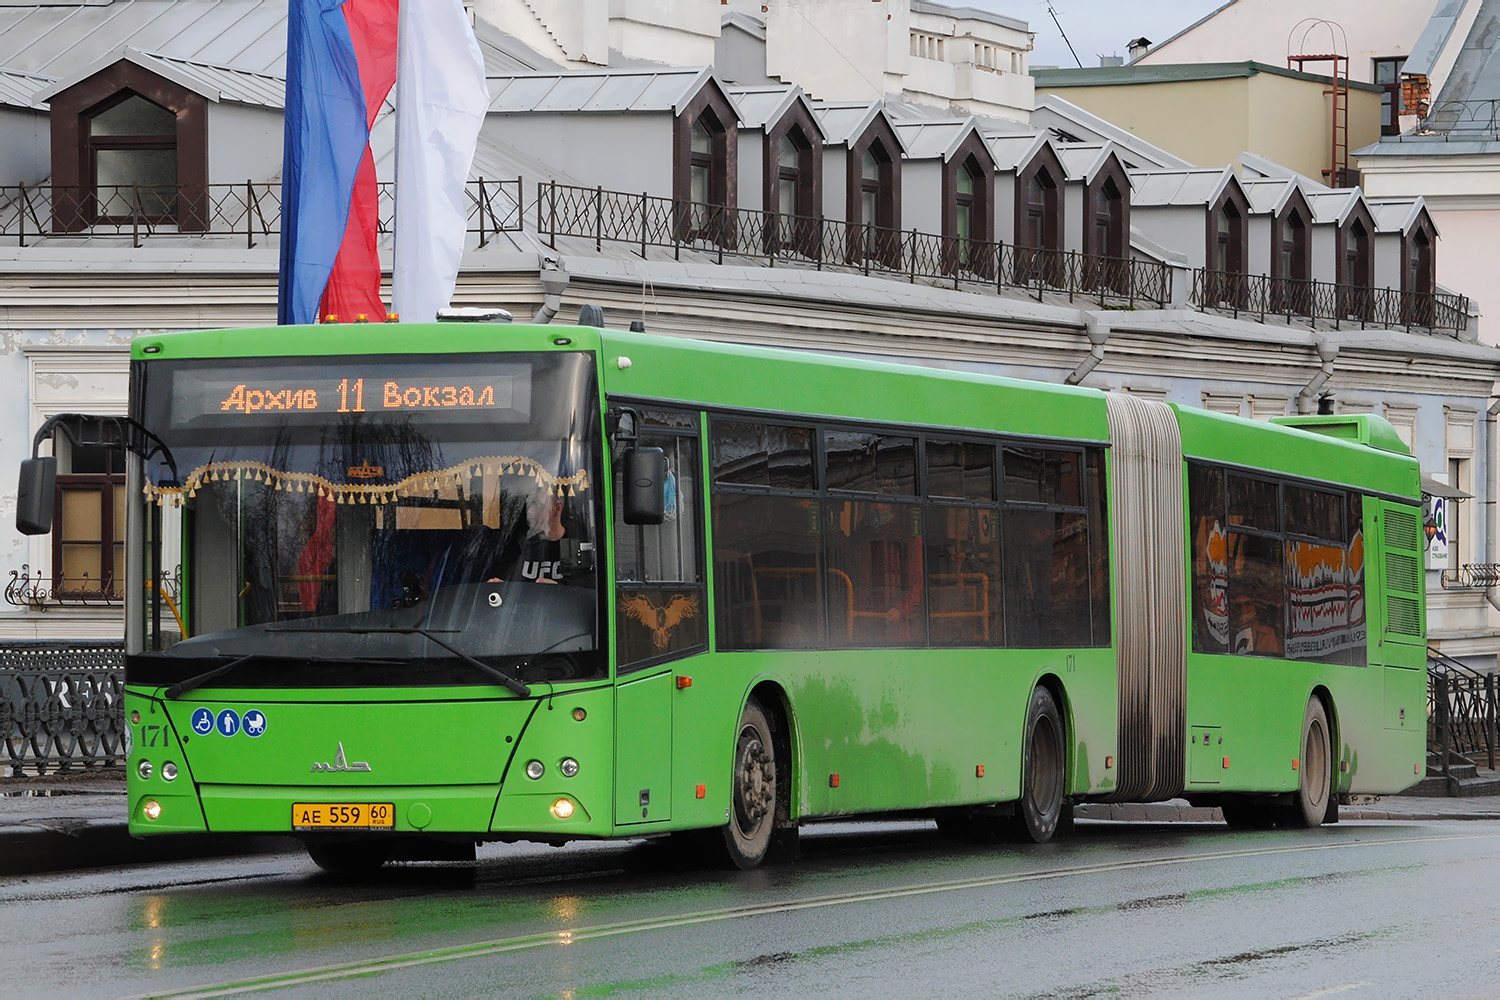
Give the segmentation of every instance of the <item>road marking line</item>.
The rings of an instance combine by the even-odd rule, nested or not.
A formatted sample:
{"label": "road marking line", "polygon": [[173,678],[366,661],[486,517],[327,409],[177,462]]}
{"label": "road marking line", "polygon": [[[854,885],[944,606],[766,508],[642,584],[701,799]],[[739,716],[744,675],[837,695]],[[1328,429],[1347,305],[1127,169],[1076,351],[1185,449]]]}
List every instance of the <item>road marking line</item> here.
{"label": "road marking line", "polygon": [[1114,872],[1184,865],[1196,862],[1237,859],[1357,848],[1497,838],[1497,834],[1467,834],[1209,852],[1200,854],[1075,866],[1047,871],[1008,874],[818,896],[774,903],[765,903],[543,933],[302,970],[245,980],[141,995],[172,1000],[195,1000],[295,986],[554,945],[567,946],[584,941],[635,933],[850,904]]}

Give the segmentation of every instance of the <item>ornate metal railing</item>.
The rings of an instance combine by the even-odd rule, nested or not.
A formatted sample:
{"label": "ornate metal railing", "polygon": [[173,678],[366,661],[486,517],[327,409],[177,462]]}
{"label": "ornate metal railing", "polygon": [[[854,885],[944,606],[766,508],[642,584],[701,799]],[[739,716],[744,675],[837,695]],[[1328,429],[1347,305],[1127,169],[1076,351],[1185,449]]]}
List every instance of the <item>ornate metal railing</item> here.
{"label": "ornate metal railing", "polygon": [[23,564],[19,570],[12,570],[3,593],[4,601],[8,604],[33,610],[44,610],[50,606],[120,606],[123,596],[113,580],[91,581],[85,573],[79,580],[60,583],[32,572],[28,564]]}
{"label": "ornate metal railing", "polygon": [[1445,569],[1441,571],[1440,582],[1443,589],[1462,590],[1481,590],[1500,585],[1500,564],[1465,564],[1456,569]]}
{"label": "ornate metal railing", "polygon": [[1434,649],[1428,648],[1428,749],[1440,757],[1442,773],[1448,775],[1454,753],[1486,759],[1488,768],[1495,769],[1497,751],[1500,751],[1500,736],[1497,732],[1497,677],[1493,674],[1483,674]]}
{"label": "ornate metal railing", "polygon": [[[279,244],[281,225],[281,187],[279,182],[245,182],[237,184],[177,185],[0,186],[0,244],[30,245],[44,238],[66,238],[89,241],[129,239],[134,247],[169,237],[215,237],[242,244],[248,248]],[[495,180],[483,178],[467,182],[468,231],[483,247],[496,232],[520,231],[523,215],[521,178]],[[378,207],[378,232],[390,232],[394,217],[394,188],[390,182],[380,184]]]}
{"label": "ornate metal railing", "polygon": [[555,249],[559,238],[592,240],[597,251],[607,243],[631,246],[643,258],[653,249],[671,251],[675,260],[685,251],[711,255],[716,263],[751,263],[773,267],[787,265],[854,272],[969,289],[1020,289],[1040,297],[1044,292],[1097,299],[1101,304],[1166,306],[1170,298],[1169,265],[1157,261],[1100,257],[1067,251],[1029,249],[998,243],[808,217],[796,217],[745,209],[730,209],[653,196],[542,182],[537,185],[533,216],[535,231]]}
{"label": "ornate metal railing", "polygon": [[0,646],[0,740],[4,740],[0,766],[9,777],[124,765],[129,749],[129,733],[123,717],[123,653],[120,643],[65,644],[49,642],[21,642]]}
{"label": "ornate metal railing", "polygon": [[1500,137],[1500,100],[1492,99],[1451,100],[1433,104],[1414,130],[1418,134],[1426,132],[1435,133],[1456,134],[1464,138]]}
{"label": "ornate metal railing", "polygon": [[[122,603],[123,595],[118,582],[110,578],[99,581],[91,581],[86,573],[79,578],[60,581],[33,572],[27,563],[18,570],[12,570],[3,593],[4,601],[10,605],[36,611],[44,611],[51,607],[117,607]],[[181,594],[181,568],[163,577],[161,583],[162,591],[172,602],[179,602]]]}
{"label": "ornate metal railing", "polygon": [[1263,323],[1268,316],[1331,322],[1337,329],[1348,323],[1366,327],[1418,329],[1455,336],[1468,328],[1469,300],[1464,296],[1446,293],[1412,293],[1388,288],[1376,289],[1319,281],[1198,269],[1194,271],[1190,303],[1202,311],[1213,310],[1254,316]]}

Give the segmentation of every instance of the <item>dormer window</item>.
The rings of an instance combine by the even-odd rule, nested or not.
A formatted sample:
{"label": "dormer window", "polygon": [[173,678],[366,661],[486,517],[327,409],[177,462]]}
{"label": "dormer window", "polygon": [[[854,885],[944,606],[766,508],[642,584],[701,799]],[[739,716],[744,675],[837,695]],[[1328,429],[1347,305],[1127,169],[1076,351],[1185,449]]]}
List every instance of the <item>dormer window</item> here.
{"label": "dormer window", "polygon": [[1337,263],[1337,281],[1340,306],[1338,315],[1369,322],[1374,312],[1373,279],[1373,224],[1366,211],[1360,208],[1341,230],[1341,246]]}
{"label": "dormer window", "polygon": [[1215,215],[1216,224],[1213,251],[1213,269],[1224,274],[1243,274],[1245,265],[1242,247],[1243,218],[1237,207],[1231,203],[1224,203]]}
{"label": "dormer window", "polygon": [[1432,327],[1435,317],[1435,229],[1425,215],[1403,239],[1402,304],[1403,320],[1406,324]]}
{"label": "dormer window", "polygon": [[177,193],[177,118],[171,111],[127,90],[88,114],[87,154],[90,181],[97,194],[97,221],[129,221],[133,215],[151,221],[166,221],[174,216]]}
{"label": "dormer window", "polygon": [[1308,215],[1294,203],[1272,221],[1272,239],[1270,268],[1274,291],[1273,300],[1275,309],[1288,315],[1307,316],[1311,314],[1311,263],[1310,244],[1311,232]]}
{"label": "dormer window", "polygon": [[801,125],[793,125],[776,139],[776,154],[770,173],[772,183],[768,185],[767,209],[774,217],[767,222],[768,252],[791,250],[807,256],[815,254],[818,235],[817,148]]}
{"label": "dormer window", "polygon": [[822,135],[805,100],[795,100],[779,119],[767,125],[765,144],[763,206],[768,215],[765,234],[766,252],[773,253],[790,251],[803,256],[816,256],[820,236]]}
{"label": "dormer window", "polygon": [[944,163],[942,191],[943,197],[943,266],[947,272],[966,271],[987,279],[994,275],[993,221],[992,194],[994,188],[993,161],[979,133],[972,131]]}
{"label": "dormer window", "polygon": [[731,216],[734,210],[736,133],[730,126],[736,119],[726,96],[711,83],[677,116],[674,125],[675,159],[673,189],[677,210],[678,238],[688,241],[698,239],[731,244],[734,238]]}
{"label": "dormer window", "polygon": [[849,262],[857,264],[866,259],[894,269],[901,266],[900,221],[900,167],[899,146],[886,120],[882,117],[877,119],[861,138],[851,144],[848,160],[846,214],[850,235]]}
{"label": "dormer window", "polygon": [[123,58],[108,67],[50,96],[51,159],[54,185],[53,224],[58,232],[75,232],[100,224],[175,224],[179,231],[205,231],[208,221],[207,98]]}

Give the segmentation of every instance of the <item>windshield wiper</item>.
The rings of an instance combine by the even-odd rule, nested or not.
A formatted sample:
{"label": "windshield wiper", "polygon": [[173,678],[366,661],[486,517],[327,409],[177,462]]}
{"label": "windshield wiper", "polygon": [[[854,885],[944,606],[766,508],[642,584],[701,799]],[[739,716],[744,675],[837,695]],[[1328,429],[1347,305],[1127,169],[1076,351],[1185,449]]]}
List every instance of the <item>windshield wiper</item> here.
{"label": "windshield wiper", "polygon": [[454,647],[436,636],[432,631],[420,627],[374,626],[367,627],[349,626],[350,627],[276,628],[276,632],[314,632],[352,634],[413,634],[422,636],[470,665],[521,697],[529,697],[532,692],[526,683],[489,666],[476,658]]}
{"label": "windshield wiper", "polygon": [[212,680],[216,679],[259,654],[249,654],[236,658],[230,662],[172,685],[165,690],[164,695],[167,699],[176,699],[181,695],[195,689]]}

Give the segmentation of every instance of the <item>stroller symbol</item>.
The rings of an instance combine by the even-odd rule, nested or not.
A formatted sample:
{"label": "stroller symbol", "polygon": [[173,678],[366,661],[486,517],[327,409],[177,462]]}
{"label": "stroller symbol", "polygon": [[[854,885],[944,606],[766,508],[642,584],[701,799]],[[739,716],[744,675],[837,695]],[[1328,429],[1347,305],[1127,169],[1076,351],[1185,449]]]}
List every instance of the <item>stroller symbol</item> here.
{"label": "stroller symbol", "polygon": [[244,716],[243,722],[246,735],[252,737],[257,737],[265,733],[266,723],[266,718],[263,713],[258,710],[253,710]]}

